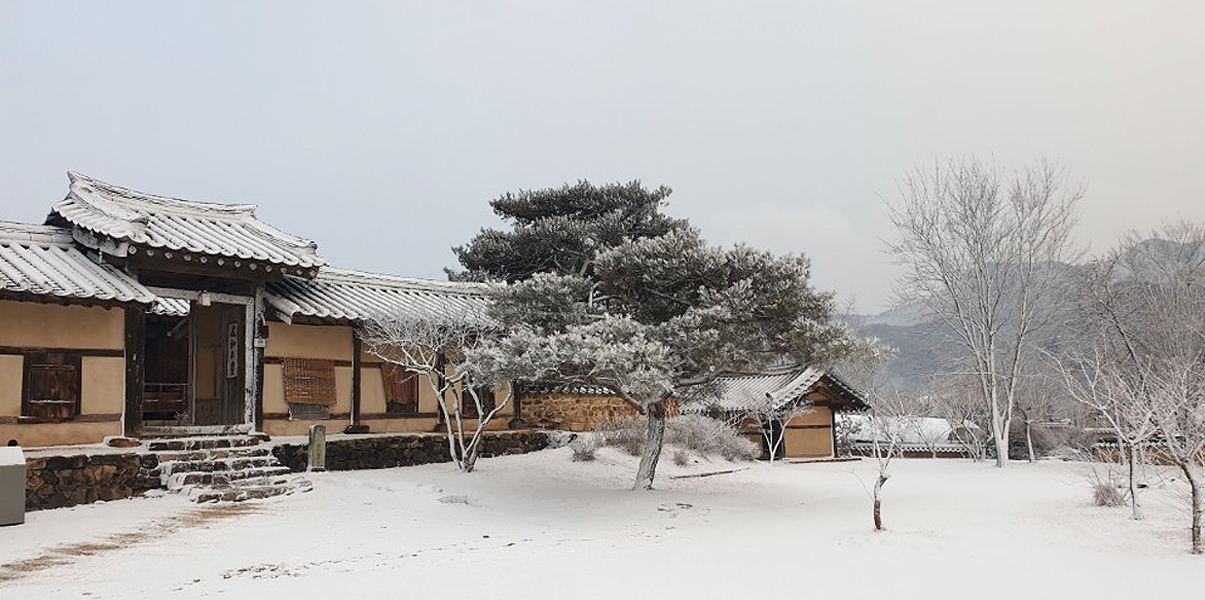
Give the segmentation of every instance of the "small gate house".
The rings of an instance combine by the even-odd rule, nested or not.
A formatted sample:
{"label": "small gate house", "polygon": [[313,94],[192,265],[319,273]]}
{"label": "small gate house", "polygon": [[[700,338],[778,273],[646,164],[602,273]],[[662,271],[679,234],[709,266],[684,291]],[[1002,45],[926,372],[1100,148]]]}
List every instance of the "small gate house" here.
{"label": "small gate house", "polygon": [[486,302],[481,285],[432,281],[332,268],[318,253],[316,243],[278,230],[257,218],[255,206],[195,202],[139,192],[70,172],[68,196],[54,205],[42,226],[0,221],[0,444],[13,440],[24,446],[96,443],[108,436],[149,436],[157,434],[263,432],[282,435],[301,434],[313,423],[325,423],[329,429],[367,431],[432,431],[438,423],[438,399],[415,379],[384,364],[362,350],[357,328],[374,314],[391,311],[433,313]]}
{"label": "small gate house", "polygon": [[[738,423],[743,434],[762,447],[768,457],[762,427],[770,427],[774,437],[782,436],[778,457],[815,459],[835,457],[837,449],[836,416],[839,411],[863,411],[869,408],[863,395],[835,374],[821,369],[797,366],[750,374],[725,374],[716,378],[714,393],[683,403],[683,412],[706,414]],[[755,410],[765,415],[784,415],[788,418],[757,419],[750,416]]]}

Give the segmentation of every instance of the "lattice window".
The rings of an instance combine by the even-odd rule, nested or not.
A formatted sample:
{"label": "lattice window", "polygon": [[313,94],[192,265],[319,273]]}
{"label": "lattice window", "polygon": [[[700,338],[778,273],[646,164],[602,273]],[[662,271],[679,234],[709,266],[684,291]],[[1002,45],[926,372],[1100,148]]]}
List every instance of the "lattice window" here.
{"label": "lattice window", "polygon": [[81,380],[81,358],[79,354],[59,352],[27,352],[24,357],[22,416],[51,420],[66,420],[80,415]]}
{"label": "lattice window", "polygon": [[418,375],[407,371],[401,366],[390,363],[383,363],[380,369],[385,392],[387,414],[418,414]]}
{"label": "lattice window", "polygon": [[291,404],[314,404],[332,407],[336,402],[336,394],[334,361],[320,359],[286,358],[282,360],[285,401]]}

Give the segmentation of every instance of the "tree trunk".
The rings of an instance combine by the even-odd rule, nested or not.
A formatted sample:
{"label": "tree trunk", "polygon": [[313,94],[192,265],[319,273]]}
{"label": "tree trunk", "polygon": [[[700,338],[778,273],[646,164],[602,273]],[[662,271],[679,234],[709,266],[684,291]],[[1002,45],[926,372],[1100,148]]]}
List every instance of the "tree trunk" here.
{"label": "tree trunk", "polygon": [[[1128,472],[1130,500],[1132,511],[1132,519],[1137,520],[1142,520],[1143,518],[1138,497],[1138,493],[1136,465],[1136,460],[1137,456],[1133,445],[1129,444],[1124,454],[1128,454]],[[1119,442],[1119,451],[1123,450]]]}
{"label": "tree trunk", "polygon": [[996,431],[993,432],[994,443],[996,450],[996,467],[1003,469],[1007,465],[1008,459],[1008,434],[1007,430],[1000,431],[1002,429],[999,425],[995,425]]}
{"label": "tree trunk", "polygon": [[1036,459],[1032,436],[1032,424],[1030,420],[1026,419],[1025,422],[1025,430],[1028,458],[1029,463],[1036,463]]}
{"label": "tree trunk", "polygon": [[1182,463],[1180,466],[1190,484],[1191,498],[1191,527],[1190,531],[1191,541],[1191,553],[1196,555],[1205,554],[1202,538],[1202,521],[1205,517],[1205,500],[1202,496],[1205,492],[1205,482],[1201,481],[1201,474],[1197,472],[1197,466]]}
{"label": "tree trunk", "polygon": [[664,400],[649,405],[647,409],[648,423],[647,433],[642,457],[638,469],[634,490],[648,490],[652,489],[655,472],[663,444],[666,425],[666,414]]}
{"label": "tree trunk", "polygon": [[882,487],[890,476],[885,471],[881,471],[873,489],[873,518],[875,530],[878,531],[883,530],[881,516],[881,491]]}
{"label": "tree trunk", "polygon": [[467,450],[462,460],[462,472],[469,473],[473,472],[478,455],[478,443],[472,443],[470,447]]}

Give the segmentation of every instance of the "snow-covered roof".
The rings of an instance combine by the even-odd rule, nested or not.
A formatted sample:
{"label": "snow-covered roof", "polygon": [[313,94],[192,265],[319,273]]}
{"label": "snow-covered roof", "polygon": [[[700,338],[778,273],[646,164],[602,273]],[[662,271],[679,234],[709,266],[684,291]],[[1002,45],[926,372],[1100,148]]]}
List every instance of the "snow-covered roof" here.
{"label": "snow-covered roof", "polygon": [[[872,426],[872,420],[866,415],[842,415],[839,419],[849,427],[851,438],[856,442],[889,441],[892,437],[900,444],[924,444],[935,445],[957,443],[957,439],[952,437],[955,432],[954,424],[943,418],[911,416],[901,417],[878,417],[877,426]],[[973,423],[965,423],[962,428],[977,428]]]}
{"label": "snow-covered roof", "polygon": [[151,307],[150,313],[156,315],[178,317],[183,317],[188,315],[190,311],[190,301],[185,299],[163,297],[159,297]]}
{"label": "snow-covered roof", "polygon": [[717,410],[725,412],[740,412],[769,405],[777,408],[800,399],[813,389],[821,379],[825,378],[849,399],[849,403],[864,408],[864,400],[858,392],[846,384],[834,374],[812,367],[795,367],[756,374],[728,374],[717,377],[714,381],[715,388],[708,395],[695,398],[688,397],[683,406],[684,412],[704,412],[710,410]]}
{"label": "snow-covered roof", "polygon": [[415,318],[436,318],[451,315],[483,315],[488,305],[487,284],[439,281],[325,267],[312,279],[286,277],[280,281],[267,283],[266,301],[280,315],[290,319],[301,317],[320,320],[349,321],[364,321],[381,315],[402,314]]}
{"label": "snow-covered roof", "polygon": [[29,294],[109,302],[149,304],[155,301],[155,295],[134,279],[116,267],[99,263],[90,259],[74,245],[71,230],[50,226],[24,224],[0,221],[0,292],[15,294]]}
{"label": "snow-covered roof", "polygon": [[114,185],[71,171],[68,197],[53,205],[50,221],[59,224],[65,223],[112,239],[115,243],[201,254],[226,258],[258,261],[305,269],[325,264],[314,242],[285,233],[259,220],[254,205],[232,205],[190,201],[144,193]]}

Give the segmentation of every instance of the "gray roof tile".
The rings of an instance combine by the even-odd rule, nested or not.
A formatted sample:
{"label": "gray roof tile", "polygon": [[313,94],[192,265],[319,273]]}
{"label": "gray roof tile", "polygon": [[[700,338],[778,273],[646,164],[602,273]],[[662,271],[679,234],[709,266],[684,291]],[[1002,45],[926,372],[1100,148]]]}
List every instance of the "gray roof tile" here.
{"label": "gray roof tile", "polygon": [[256,217],[254,205],[231,205],[190,201],[138,192],[72,172],[68,196],[53,206],[53,213],[75,226],[124,242],[143,246],[264,262],[301,268],[320,266],[326,263],[318,254],[316,243],[277,230]]}
{"label": "gray roof tile", "polygon": [[70,230],[58,227],[0,222],[0,292],[27,294],[128,303],[151,304],[157,297],[130,276],[113,266],[100,264],[88,258],[73,243]]}

